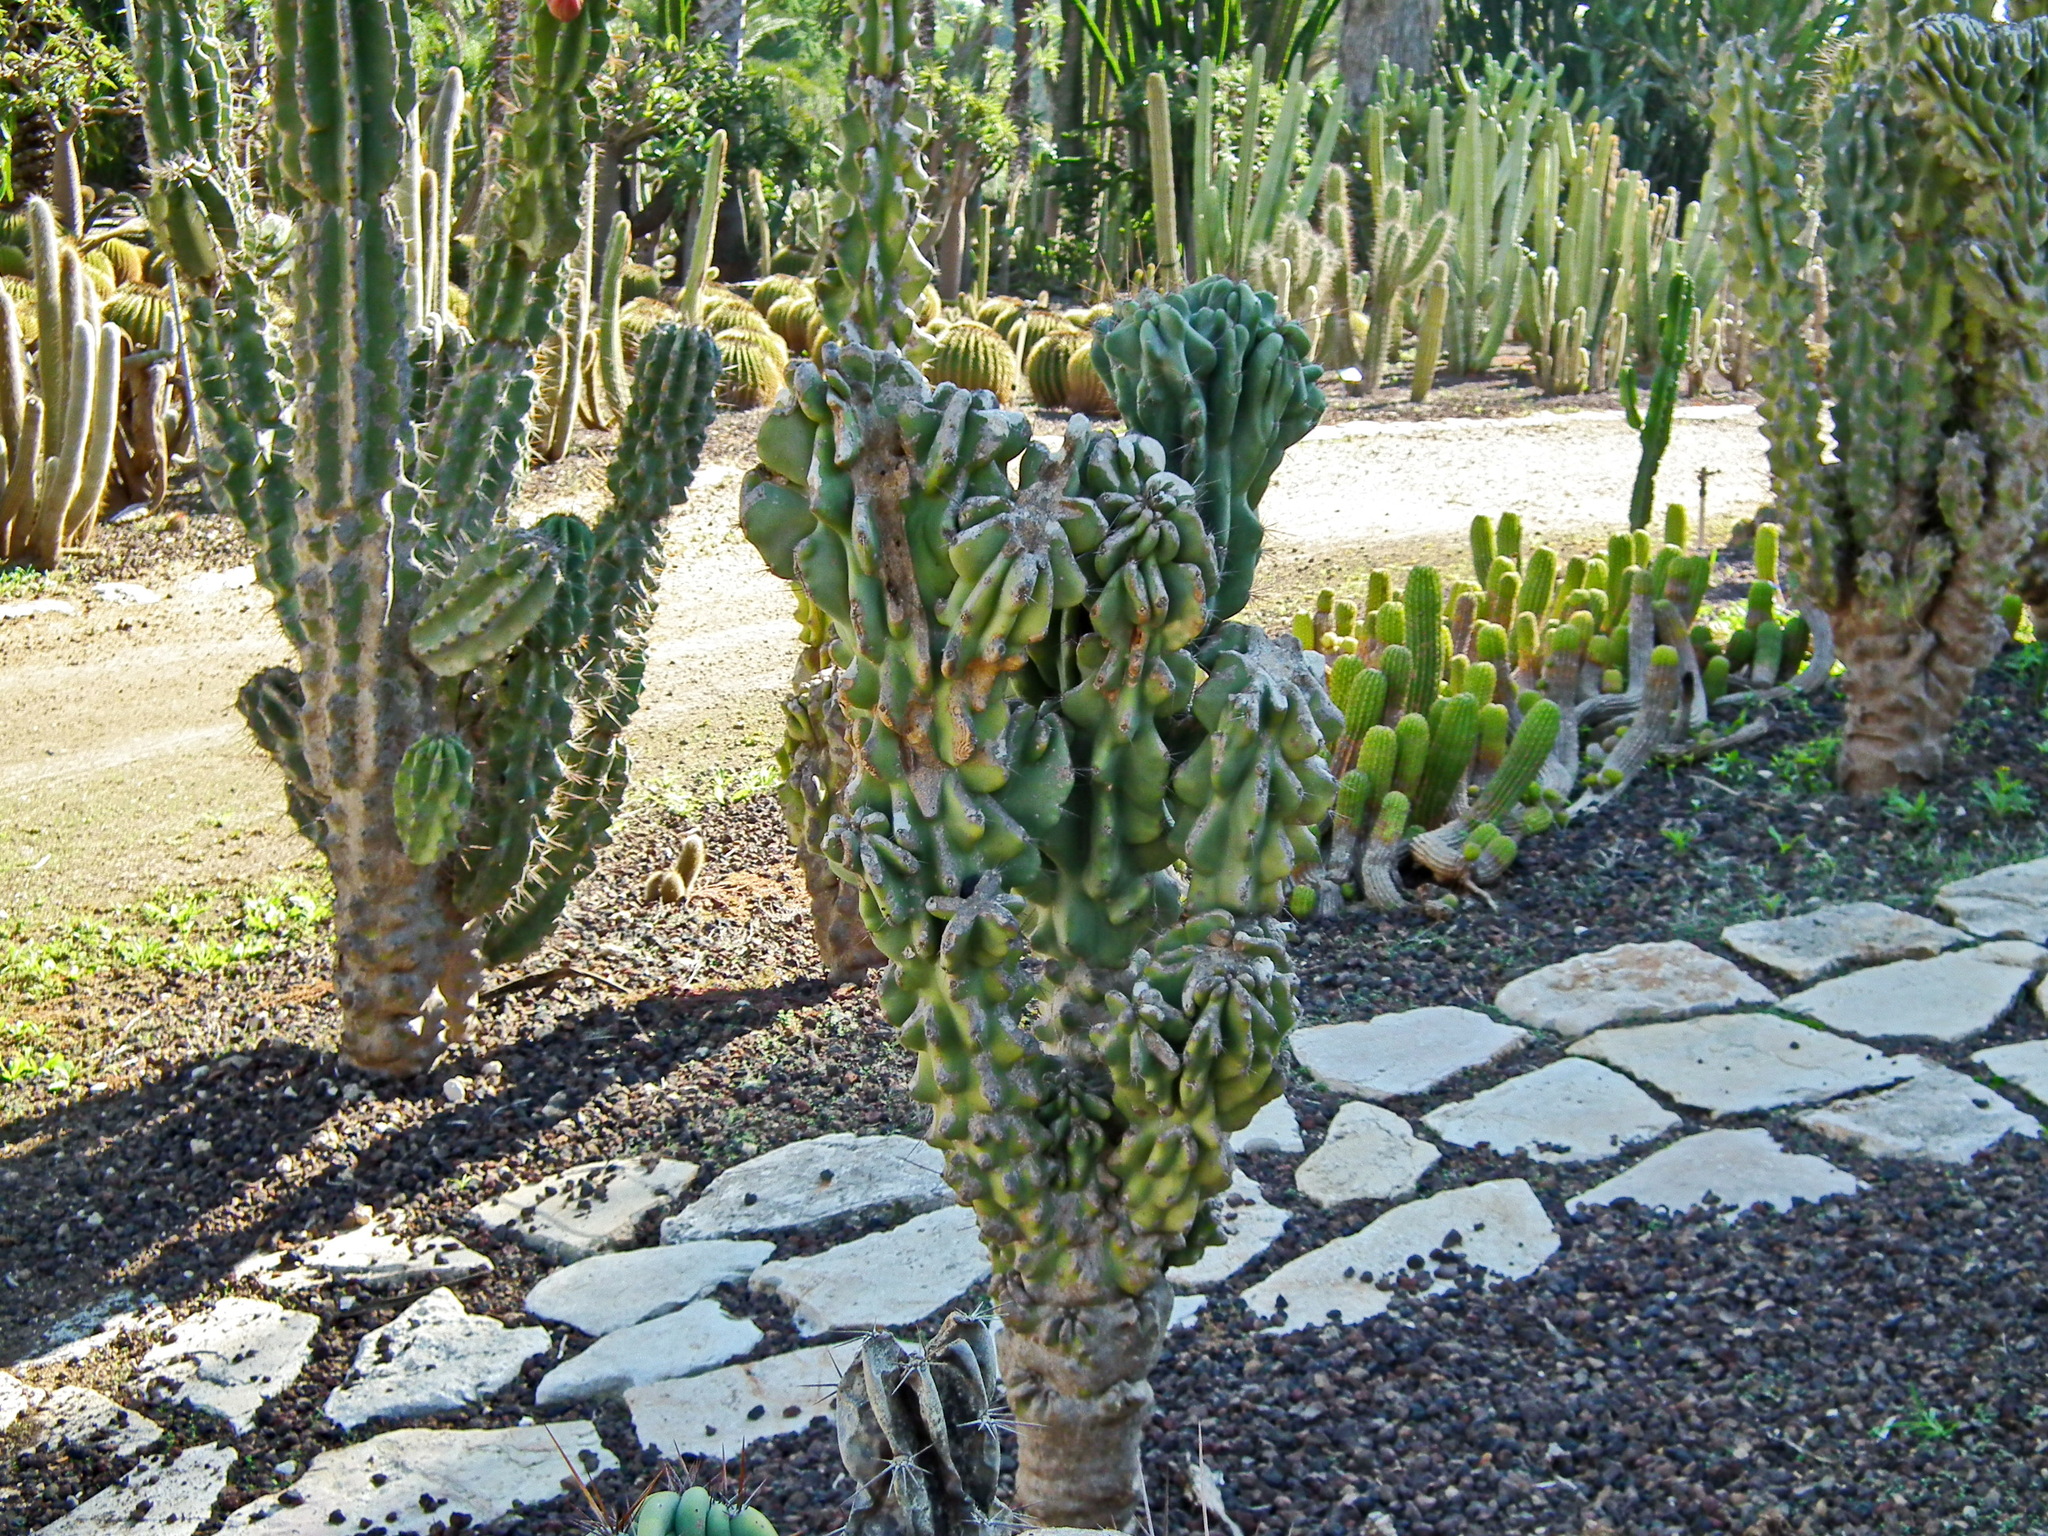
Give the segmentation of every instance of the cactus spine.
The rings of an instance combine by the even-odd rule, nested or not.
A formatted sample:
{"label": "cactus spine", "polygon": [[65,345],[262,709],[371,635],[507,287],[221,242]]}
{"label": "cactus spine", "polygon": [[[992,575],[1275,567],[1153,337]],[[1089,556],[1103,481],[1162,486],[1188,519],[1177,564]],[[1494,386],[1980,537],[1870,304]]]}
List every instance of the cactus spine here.
{"label": "cactus spine", "polygon": [[[1785,526],[1784,555],[1805,596],[1827,613],[1848,675],[1840,779],[1857,795],[1940,777],[1947,732],[2002,638],[1995,608],[2036,536],[2048,408],[2038,384],[2048,246],[2034,203],[2048,159],[2048,26],[2037,20],[2002,25],[1881,7],[1835,77],[1841,83],[1824,119],[1753,45],[1733,44],[1723,51],[1715,103],[1733,276],[1758,339],[1757,384],[1765,399],[1771,476]],[[1822,461],[1822,387],[1805,339],[1819,305],[1803,233],[1816,212],[1827,287],[1828,386],[1836,460]]]}
{"label": "cactus spine", "polygon": [[842,340],[795,370],[789,395],[762,430],[762,461],[742,495],[746,532],[766,559],[828,617],[844,672],[837,694],[854,735],[853,775],[824,847],[887,959],[881,1005],[918,1061],[911,1092],[929,1106],[950,1181],[977,1213],[994,1269],[1004,1371],[1019,1426],[1018,1503],[1047,1524],[1119,1525],[1135,1512],[1140,1439],[1170,1304],[1163,1270],[1216,1240],[1205,1204],[1229,1185],[1228,1135],[1278,1091],[1274,1062],[1293,1016],[1293,983],[1277,909],[1336,793],[1321,752],[1339,724],[1300,651],[1228,620],[1248,593],[1259,537],[1257,503],[1282,451],[1311,427],[1322,406],[1305,331],[1278,319],[1271,298],[1219,277],[1125,305],[1095,354],[1133,430],[1120,436],[1074,418],[1057,452],[1031,442],[1028,422],[983,393],[928,382],[903,355],[923,278],[902,269],[921,171],[909,100],[910,6],[864,0],[852,24],[856,73],[827,310]]}
{"label": "cactus spine", "polygon": [[[362,1068],[400,1074],[423,1071],[466,1027],[483,966],[516,958],[541,942],[605,839],[625,783],[623,730],[637,703],[663,518],[687,488],[708,425],[717,351],[704,333],[668,327],[647,336],[611,479],[612,507],[595,526],[561,515],[517,534],[504,518],[526,450],[534,350],[552,328],[564,258],[578,241],[577,210],[561,189],[582,183],[585,85],[605,54],[605,0],[587,0],[573,21],[532,10],[529,83],[509,134],[494,232],[480,244],[468,338],[409,327],[403,190],[415,103],[406,7],[393,0],[279,0],[273,106],[280,173],[295,195],[291,351],[279,347],[240,241],[250,202],[235,159],[224,53],[194,0],[149,0],[136,8],[135,55],[154,170],[152,224],[179,266],[204,430],[202,464],[214,497],[243,520],[298,665],[268,670],[242,692],[244,717],[284,772],[291,811],[328,860],[335,887],[335,974],[346,1057]],[[445,348],[423,379],[412,359]]]}

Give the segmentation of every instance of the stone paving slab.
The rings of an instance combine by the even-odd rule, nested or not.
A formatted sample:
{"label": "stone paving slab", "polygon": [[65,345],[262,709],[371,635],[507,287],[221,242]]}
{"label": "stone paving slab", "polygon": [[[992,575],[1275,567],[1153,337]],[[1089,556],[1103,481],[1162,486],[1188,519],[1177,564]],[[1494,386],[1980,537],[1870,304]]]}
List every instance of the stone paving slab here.
{"label": "stone paving slab", "polygon": [[534,1286],[526,1298],[526,1311],[537,1317],[566,1324],[595,1338],[691,1303],[722,1284],[743,1281],[774,1254],[774,1243],[763,1240],[718,1240],[712,1239],[594,1255],[551,1273]]}
{"label": "stone paving slab", "polygon": [[[90,1388],[77,1384],[69,1384],[44,1393],[29,1388],[33,1401],[32,1442],[38,1446],[61,1445],[89,1449],[122,1456],[134,1455],[160,1444],[165,1434],[155,1421]],[[4,1407],[0,1407],[0,1422],[8,1418]]]}
{"label": "stone paving slab", "polygon": [[1475,1010],[1455,1007],[1430,1007],[1376,1016],[1372,1019],[1298,1029],[1289,1038],[1296,1061],[1326,1087],[1370,1102],[1427,1092],[1460,1072],[1500,1060],[1522,1047],[1528,1037],[1527,1031],[1502,1024]]}
{"label": "stone paving slab", "polygon": [[1775,1015],[1743,1013],[1599,1031],[1573,1044],[1569,1054],[1603,1061],[1658,1089],[1678,1103],[1720,1116],[1816,1103],[1856,1090],[1889,1084],[1912,1074],[1916,1057],[1889,1057],[1881,1051]]}
{"label": "stone paving slab", "polygon": [[1239,1155],[1265,1153],[1297,1155],[1305,1149],[1297,1112],[1284,1095],[1263,1106],[1246,1126],[1229,1137],[1232,1153]]}
{"label": "stone paving slab", "polygon": [[63,1516],[39,1528],[37,1536],[129,1536],[132,1532],[153,1536],[189,1536],[210,1518],[238,1455],[233,1449],[210,1443],[188,1449],[174,1457],[153,1458],[137,1466],[124,1478],[89,1498]]}
{"label": "stone paving slab", "polygon": [[652,1382],[694,1375],[754,1350],[765,1335],[751,1320],[732,1316],[717,1302],[708,1298],[608,1334],[546,1373],[536,1391],[536,1405],[542,1408],[618,1394]]}
{"label": "stone paving slab", "polygon": [[2030,973],[2037,976],[2048,967],[2048,948],[2027,941],[2006,939],[1989,941],[1979,944],[1967,951],[1968,958],[1979,961],[2025,967]]}
{"label": "stone paving slab", "polygon": [[1919,961],[1900,961],[1854,972],[1822,983],[1784,999],[1783,1008],[1863,1039],[1923,1038],[1953,1043],[1984,1032],[2007,1013],[2030,978],[2022,967],[1982,959],[1967,951]]}
{"label": "stone paving slab", "polygon": [[1818,1201],[1829,1196],[1853,1194],[1860,1186],[1856,1178],[1815,1155],[1788,1153],[1763,1129],[1717,1129],[1691,1136],[1654,1152],[1639,1163],[1572,1200],[1571,1209],[1614,1203],[1626,1197],[1653,1209],[1677,1211],[1704,1205],[1710,1193],[1725,1208],[1730,1221],[1753,1204],[1764,1203],[1788,1211],[1796,1200]]}
{"label": "stone paving slab", "polygon": [[954,1301],[989,1276],[990,1267],[971,1208],[948,1206],[887,1230],[841,1244],[814,1255],[765,1263],[751,1275],[750,1289],[782,1297],[790,1306],[800,1333],[807,1337],[831,1331],[903,1326],[918,1321]]}
{"label": "stone paving slab", "polygon": [[755,1442],[802,1430],[830,1418],[832,1397],[843,1369],[855,1358],[856,1342],[813,1346],[680,1379],[659,1382],[627,1391],[624,1398],[642,1445],[665,1456],[733,1456]]}
{"label": "stone paving slab", "polygon": [[479,1204],[469,1213],[473,1222],[566,1263],[632,1244],[642,1217],[668,1203],[694,1180],[698,1170],[694,1163],[648,1157],[610,1160],[580,1165]]}
{"label": "stone paving slab", "polygon": [[1268,1202],[1258,1184],[1241,1170],[1236,1170],[1230,1187],[1216,1203],[1217,1220],[1227,1239],[1221,1246],[1206,1250],[1194,1264],[1170,1268],[1165,1275],[1177,1291],[1203,1291],[1220,1285],[1268,1249],[1288,1223],[1289,1212]]}
{"label": "stone paving slab", "polygon": [[2039,1103],[2048,1104],[2048,1039],[2038,1039],[1988,1048],[1974,1053],[1970,1059],[1986,1068],[1997,1076],[2015,1084]]}
{"label": "stone paving slab", "polygon": [[[1347,1324],[1385,1312],[1396,1291],[1378,1282],[1406,1272],[1430,1276],[1429,1291],[1448,1289],[1453,1279],[1435,1274],[1429,1254],[1456,1248],[1468,1264],[1505,1280],[1532,1273],[1560,1247],[1555,1229],[1529,1184],[1517,1178],[1460,1187],[1392,1208],[1359,1232],[1335,1240],[1285,1265],[1243,1294],[1252,1314],[1270,1320],[1285,1310],[1286,1320],[1275,1332],[1322,1326],[1334,1312]],[[1423,1260],[1419,1272],[1410,1266],[1410,1256]]]}
{"label": "stone paving slab", "polygon": [[146,1351],[138,1365],[147,1389],[226,1418],[238,1434],[248,1432],[261,1405],[293,1384],[306,1364],[319,1318],[264,1300],[229,1295],[172,1328],[169,1340]]}
{"label": "stone paving slab", "polygon": [[1964,932],[1878,902],[1856,902],[1824,906],[1799,916],[1731,925],[1722,931],[1722,940],[1730,949],[1801,984],[1815,982],[1843,968],[1902,959],[1925,959],[1969,940]]}
{"label": "stone paving slab", "polygon": [[328,1396],[323,1409],[328,1418],[349,1430],[375,1419],[401,1420],[472,1408],[516,1381],[526,1361],[547,1351],[551,1339],[542,1327],[509,1328],[495,1318],[469,1313],[452,1291],[441,1287],[420,1298],[388,1323],[365,1334],[359,1344],[348,1379]]}
{"label": "stone paving slab", "polygon": [[922,1141],[903,1135],[861,1136],[837,1133],[787,1144],[719,1174],[699,1198],[662,1224],[661,1240],[665,1243],[812,1227],[837,1218],[899,1208],[907,1217],[954,1204],[955,1196],[941,1176],[942,1153]]}
{"label": "stone paving slab", "polygon": [[1496,1008],[1519,1023],[1573,1038],[1616,1024],[1725,1012],[1744,1004],[1774,1004],[1777,995],[1729,962],[1681,940],[1657,943],[1627,944],[1576,956],[1509,981],[1496,996]]}
{"label": "stone paving slab", "polygon": [[1964,1165],[2008,1134],[2038,1139],[2041,1125],[1990,1088],[1965,1075],[1926,1061],[1917,1075],[1898,1086],[1870,1096],[1841,1101],[1799,1114],[1798,1119],[1816,1131],[1841,1139],[1869,1155]]}
{"label": "stone paving slab", "polygon": [[1635,1143],[1654,1139],[1683,1123],[1624,1076],[1590,1061],[1568,1058],[1499,1084],[1465,1100],[1443,1106],[1423,1116],[1423,1124],[1444,1140],[1465,1148],[1486,1144],[1501,1155],[1522,1152],[1541,1162],[1573,1163],[1611,1158]]}
{"label": "stone paving slab", "polygon": [[253,1254],[235,1267],[234,1277],[253,1281],[271,1291],[290,1293],[309,1291],[330,1283],[348,1284],[379,1291],[401,1291],[457,1284],[492,1272],[492,1261],[446,1233],[407,1238],[374,1223],[312,1243],[302,1250]]}
{"label": "stone paving slab", "polygon": [[1934,901],[1960,927],[1981,937],[2023,939],[2037,943],[2048,942],[2048,857],[2024,863],[2000,867],[1941,887]]}
{"label": "stone paving slab", "polygon": [[28,1386],[9,1373],[0,1372],[0,1432],[4,1432],[23,1414],[31,1410],[43,1395],[39,1390]]}
{"label": "stone paving slab", "polygon": [[1298,1166],[1294,1180],[1299,1191],[1326,1209],[1354,1201],[1404,1199],[1413,1192],[1422,1176],[1442,1158],[1439,1149],[1417,1136],[1407,1121],[1380,1106],[1357,1102],[1344,1104],[1332,1119],[1325,1141]]}
{"label": "stone paving slab", "polygon": [[468,1430],[402,1429],[319,1454],[288,1492],[293,1503],[270,1493],[227,1516],[222,1533],[257,1530],[264,1536],[361,1536],[363,1519],[392,1536],[423,1536],[447,1532],[460,1516],[467,1527],[482,1526],[510,1514],[515,1505],[545,1503],[573,1490],[571,1464],[586,1480],[618,1465],[588,1421],[576,1420],[512,1428]]}

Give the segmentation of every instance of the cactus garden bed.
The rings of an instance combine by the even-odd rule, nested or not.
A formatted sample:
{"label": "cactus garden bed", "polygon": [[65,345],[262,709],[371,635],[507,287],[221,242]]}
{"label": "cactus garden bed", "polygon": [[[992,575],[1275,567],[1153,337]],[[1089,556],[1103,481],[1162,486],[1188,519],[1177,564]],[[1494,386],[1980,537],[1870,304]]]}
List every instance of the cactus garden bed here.
{"label": "cactus garden bed", "polygon": [[[1862,1161],[1793,1130],[1784,1140],[1847,1165],[1872,1186],[1854,1202],[1744,1220],[1561,1219],[1564,1252],[1504,1295],[1450,1295],[1362,1324],[1270,1338],[1232,1301],[1170,1338],[1147,1468],[1153,1495],[1189,1527],[1183,1460],[1200,1446],[1246,1532],[1359,1531],[1384,1510],[1400,1533],[2024,1530],[2043,1510],[2034,1280],[1959,1284],[1971,1266],[2010,1266],[2048,1241],[2037,1148],[2008,1141],[1968,1172]],[[417,1085],[375,1087],[336,1069],[320,933],[236,970],[179,976],[112,963],[36,1009],[79,1054],[124,1043],[129,1055],[93,1090],[10,1089],[0,1159],[0,1354],[32,1353],[63,1318],[124,1292],[184,1308],[237,1287],[228,1271],[253,1250],[335,1230],[358,1202],[465,1238],[498,1266],[463,1292],[468,1307],[515,1322],[543,1263],[462,1223],[481,1196],[571,1164],[643,1148],[702,1162],[705,1178],[756,1151],[819,1132],[915,1129],[901,1064],[862,989],[829,990],[815,975],[798,880],[773,803],[759,797],[674,811],[647,801],[571,908],[571,925],[524,973],[574,970],[487,1006],[478,1040]],[[1824,696],[1742,755],[1644,776],[1618,804],[1534,844],[1485,908],[1306,925],[1298,945],[1310,1024],[1444,1002],[1480,1006],[1509,975],[1613,942],[1714,937],[1725,923],[1860,896],[1917,907],[1942,879],[2044,851],[2037,805],[2048,787],[2023,651],[1987,675],[1964,721],[1949,790],[1920,803],[1853,805],[1826,787],[1836,703]],[[349,1439],[319,1416],[361,1338],[405,1303],[366,1294],[345,1310],[319,1299],[322,1326],[308,1370],[238,1441],[230,1504],[289,1482],[273,1469]],[[747,1474],[783,1532],[834,1530],[847,1492],[826,1430],[756,1447]],[[22,1494],[0,1502],[0,1531],[34,1530],[128,1465],[103,1453],[72,1450],[7,1469]],[[1257,1153],[1247,1167],[1294,1221],[1246,1280],[1362,1223],[1377,1207],[1315,1208],[1292,1189],[1290,1157]],[[646,908],[638,890],[692,826],[705,833],[711,861],[690,907]],[[120,1395],[135,1348],[118,1346],[77,1366],[28,1373],[37,1386],[77,1381]],[[782,1303],[730,1285],[718,1297],[764,1329],[763,1354],[798,1343]],[[529,1414],[538,1361],[495,1401],[448,1424],[500,1427]],[[1341,1101],[1297,1079],[1289,1087],[1312,1146]],[[1558,1053],[1540,1040],[1507,1066],[1469,1073],[1436,1097],[1462,1096]],[[1553,1164],[1480,1159],[1552,1199],[1568,1182]],[[645,1475],[623,1409],[593,1417],[635,1478]],[[217,1421],[150,1408],[180,1446],[219,1437]],[[843,1223],[782,1244],[785,1257],[860,1234]],[[567,1501],[514,1526],[568,1531],[579,1516]],[[1983,1044],[2042,1031],[2031,1002]],[[1817,1253],[1835,1255],[1826,1284],[1804,1278]]]}

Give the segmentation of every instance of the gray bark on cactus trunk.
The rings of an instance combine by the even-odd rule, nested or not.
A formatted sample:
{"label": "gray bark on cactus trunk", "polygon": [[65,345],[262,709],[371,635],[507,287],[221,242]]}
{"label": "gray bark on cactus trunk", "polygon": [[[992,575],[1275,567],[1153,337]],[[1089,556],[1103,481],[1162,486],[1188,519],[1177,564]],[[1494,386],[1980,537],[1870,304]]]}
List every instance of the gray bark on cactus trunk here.
{"label": "gray bark on cactus trunk", "polygon": [[1034,1299],[1014,1276],[999,1282],[998,1307],[1005,1326],[997,1341],[1005,1390],[1016,1423],[1018,1460],[1014,1503],[1043,1526],[1121,1530],[1137,1511],[1142,1440],[1155,1398],[1148,1376],[1161,1354],[1172,1306],[1171,1288],[1162,1279],[1138,1297]]}
{"label": "gray bark on cactus trunk", "polygon": [[1361,108],[1372,99],[1380,62],[1384,58],[1421,76],[1432,69],[1435,38],[1442,19],[1442,0],[1346,0],[1339,42],[1339,67],[1353,109]]}
{"label": "gray bark on cactus trunk", "polygon": [[1836,776],[1851,795],[1874,796],[1899,786],[1924,787],[1938,782],[1944,770],[1946,739],[1972,693],[1978,673],[1996,657],[2006,632],[1991,600],[1951,587],[1924,625],[1901,625],[1893,614],[1851,608],[1830,617],[1845,672],[1845,723]]}

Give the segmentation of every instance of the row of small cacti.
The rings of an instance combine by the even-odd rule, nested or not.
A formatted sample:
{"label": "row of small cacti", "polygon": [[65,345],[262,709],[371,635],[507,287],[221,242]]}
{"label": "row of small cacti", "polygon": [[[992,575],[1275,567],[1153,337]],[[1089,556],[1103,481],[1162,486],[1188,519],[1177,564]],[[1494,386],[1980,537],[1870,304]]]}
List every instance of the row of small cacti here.
{"label": "row of small cacti", "polygon": [[1482,884],[1499,876],[1515,856],[1515,839],[1548,829],[1561,815],[1610,799],[1665,746],[1707,730],[1710,706],[1739,691],[1749,695],[1780,686],[1800,672],[1816,641],[1805,615],[1781,611],[1776,526],[1757,528],[1755,578],[1741,613],[1721,632],[1700,616],[1715,557],[1692,553],[1685,510],[1672,506],[1660,548],[1645,531],[1611,537],[1607,555],[1563,561],[1547,546],[1523,554],[1519,517],[1473,520],[1473,579],[1446,585],[1432,566],[1411,569],[1397,598],[1390,573],[1371,573],[1362,605],[1322,592],[1314,609],[1294,617],[1295,638],[1327,658],[1327,688],[1346,721],[1334,762],[1343,779],[1321,875],[1311,891],[1295,895],[1296,909],[1332,911],[1346,897],[1389,908],[1406,899],[1392,876],[1401,856],[1412,854],[1441,881]]}

